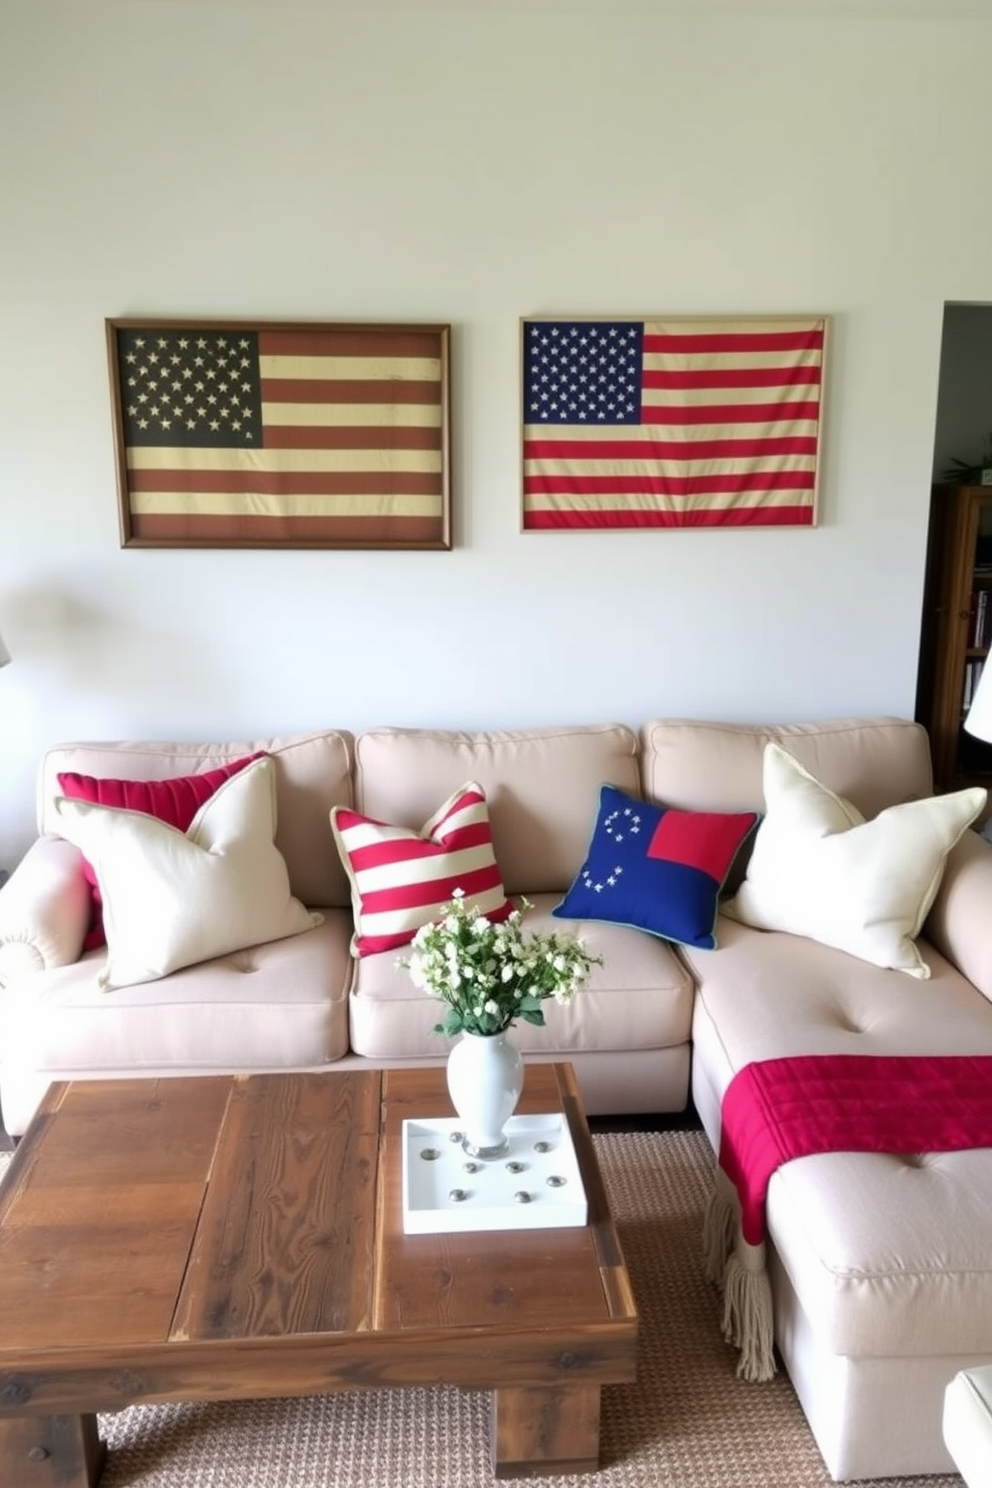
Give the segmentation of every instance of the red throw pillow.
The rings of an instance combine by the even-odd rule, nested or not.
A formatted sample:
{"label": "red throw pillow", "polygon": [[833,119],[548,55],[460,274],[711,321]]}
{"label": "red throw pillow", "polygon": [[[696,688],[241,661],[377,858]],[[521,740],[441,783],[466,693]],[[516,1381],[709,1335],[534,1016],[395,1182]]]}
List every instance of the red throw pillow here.
{"label": "red throw pillow", "polygon": [[[72,772],[60,772],[57,777],[61,790],[66,797],[106,806],[142,812],[185,832],[200,808],[224,782],[265,753],[261,751],[200,774],[152,781],[92,777]],[[103,928],[101,896],[95,874],[89,862],[83,858],[83,871],[91,891],[91,918],[83,949],[90,950],[107,944]]]}
{"label": "red throw pillow", "polygon": [[386,824],[341,805],[330,810],[332,830],[351,885],[355,930],[351,950],[358,957],[409,945],[419,927],[436,919],[457,888],[493,923],[507,919],[513,907],[504,890],[494,851],[485,795],[481,786],[471,780],[458,789],[418,832]]}

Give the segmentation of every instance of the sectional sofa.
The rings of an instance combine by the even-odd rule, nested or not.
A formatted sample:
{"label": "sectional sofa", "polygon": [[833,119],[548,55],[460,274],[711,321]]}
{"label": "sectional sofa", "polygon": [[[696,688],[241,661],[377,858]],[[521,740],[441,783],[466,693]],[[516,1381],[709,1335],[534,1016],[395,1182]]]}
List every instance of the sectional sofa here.
{"label": "sectional sofa", "polygon": [[[816,929],[760,929],[741,920],[749,852],[768,821],[748,832],[745,816],[763,813],[770,742],[849,807],[848,825],[933,796],[926,732],[906,719],[874,718],[769,726],[658,719],[636,730],[615,724],[480,733],[415,729],[331,730],[251,742],[69,744],[48,751],[38,774],[38,838],[0,893],[0,1100],[8,1131],[22,1133],[50,1080],[283,1068],[336,1068],[445,1061],[449,1045],[431,1031],[435,1013],[398,963],[396,948],[351,954],[363,906],[329,821],[385,823],[418,840],[468,781],[484,796],[503,891],[529,899],[528,922],[538,929],[573,929],[603,962],[571,1004],[548,1005],[545,1029],[519,1024],[515,1036],[528,1058],[572,1061],[590,1114],[678,1112],[692,1100],[715,1151],[719,1145],[721,1101],[733,1075],[750,1063],[801,1053],[992,1055],[992,847],[968,826],[970,805],[949,835],[915,923],[906,930],[915,961],[902,971],[816,938]],[[992,1149],[923,1154],[829,1153],[789,1162],[772,1177],[767,1196],[768,1254],[778,1358],[792,1379],[828,1469],[836,1480],[953,1470],[940,1430],[944,1387],[957,1372],[992,1358]],[[183,781],[258,755],[275,789],[275,843],[286,869],[286,921],[224,953],[131,983],[109,976],[107,948],[84,949],[94,913],[79,844],[86,811],[65,807],[65,780]],[[666,832],[680,813],[734,818],[742,841],[727,882],[711,854],[678,849],[662,871],[705,870],[728,913],[682,945],[616,919],[556,917],[566,891],[597,890],[590,843],[615,830],[604,785],[644,807],[654,858],[665,857]],[[160,897],[132,887],[136,917]]]}

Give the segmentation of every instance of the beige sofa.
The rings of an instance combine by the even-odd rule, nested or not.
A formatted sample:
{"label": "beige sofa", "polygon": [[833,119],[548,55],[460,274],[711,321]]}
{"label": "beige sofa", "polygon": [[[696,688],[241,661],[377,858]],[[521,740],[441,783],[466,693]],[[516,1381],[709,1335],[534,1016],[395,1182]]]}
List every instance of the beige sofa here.
{"label": "beige sofa", "polygon": [[[504,888],[533,902],[528,926],[563,929],[549,914],[584,858],[601,782],[610,781],[634,794],[640,790],[639,740],[629,727],[606,726],[489,734],[382,729],[354,737],[342,731],[224,745],[130,744],[61,746],[46,753],[39,775],[38,817],[41,835],[0,893],[0,1097],[7,1130],[20,1134],[51,1079],[135,1073],[161,1075],[200,1071],[445,1062],[449,1043],[431,1032],[437,1012],[388,952],[354,961],[348,952],[352,922],[350,887],[331,834],[331,806],[349,803],[372,818],[419,830],[448,796],[469,779],[484,786]],[[103,993],[95,983],[102,952],[80,956],[88,909],[77,850],[56,835],[59,825],[53,806],[59,772],[148,779],[193,774],[261,748],[277,760],[278,844],[288,865],[291,889],[307,906],[324,912],[321,927],[178,972],[154,983]],[[579,998],[567,1006],[549,1005],[545,1030],[520,1023],[514,1036],[522,1049],[539,1057],[572,1059],[590,1112],[680,1111],[688,1101],[692,981],[672,949],[660,940],[619,927],[588,924],[582,938],[604,960]]]}
{"label": "beige sofa", "polygon": [[[762,809],[762,749],[776,738],[822,781],[871,817],[889,805],[930,795],[933,786],[925,731],[902,719],[862,719],[772,728],[658,719],[636,731],[619,725],[485,733],[381,729],[355,736],[343,731],[225,745],[143,744],[65,745],[46,754],[39,776],[39,838],[0,893],[0,1099],[9,1131],[21,1132],[51,1079],[444,1061],[449,1045],[430,1032],[435,1013],[389,952],[352,961],[350,890],[327,823],[331,806],[351,804],[369,816],[418,831],[457,786],[476,779],[487,794],[495,849],[507,893],[530,898],[535,928],[563,928],[549,913],[584,862],[601,784],[686,810]],[[714,1148],[719,1138],[721,1096],[734,1072],[749,1061],[797,1052],[992,1053],[992,847],[971,831],[954,848],[920,945],[933,977],[922,982],[798,936],[754,930],[720,916],[718,950],[686,950],[626,927],[587,920],[574,926],[604,963],[569,1006],[548,1006],[546,1029],[518,1026],[516,1036],[529,1058],[569,1058],[591,1113],[675,1113],[693,1099]],[[768,1218],[777,1346],[830,1471],[838,1479],[953,1470],[941,1433],[942,1392],[955,1373],[992,1357],[992,1150],[911,1159],[856,1154],[804,1158],[778,1170],[769,1189]],[[152,779],[197,773],[259,748],[277,762],[278,833],[294,894],[325,917],[318,928],[188,968],[153,982],[103,993],[95,985],[102,952],[80,953],[89,910],[77,849],[57,836],[57,772]]]}

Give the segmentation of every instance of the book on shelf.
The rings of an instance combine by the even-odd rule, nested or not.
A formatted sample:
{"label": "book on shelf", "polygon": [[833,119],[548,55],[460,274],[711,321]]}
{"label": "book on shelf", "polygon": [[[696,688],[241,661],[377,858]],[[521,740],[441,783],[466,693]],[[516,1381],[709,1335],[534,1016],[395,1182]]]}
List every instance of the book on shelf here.
{"label": "book on shelf", "polygon": [[988,647],[992,638],[992,602],[989,588],[980,588],[971,592],[969,610],[968,649],[979,649]]}
{"label": "book on shelf", "polygon": [[985,658],[973,658],[966,663],[963,683],[962,708],[966,711],[970,706],[975,694],[985,663]]}

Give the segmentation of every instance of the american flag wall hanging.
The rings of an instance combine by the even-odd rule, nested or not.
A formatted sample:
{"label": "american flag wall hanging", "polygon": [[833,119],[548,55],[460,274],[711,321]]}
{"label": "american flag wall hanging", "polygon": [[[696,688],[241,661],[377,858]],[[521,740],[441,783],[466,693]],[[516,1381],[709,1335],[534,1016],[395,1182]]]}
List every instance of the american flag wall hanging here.
{"label": "american flag wall hanging", "polygon": [[725,526],[815,526],[828,318],[821,316],[714,319],[543,317],[521,321],[523,404],[523,529],[527,531]]}
{"label": "american flag wall hanging", "polygon": [[122,547],[450,548],[449,429],[449,326],[136,319],[107,319],[106,325],[115,431]]}

